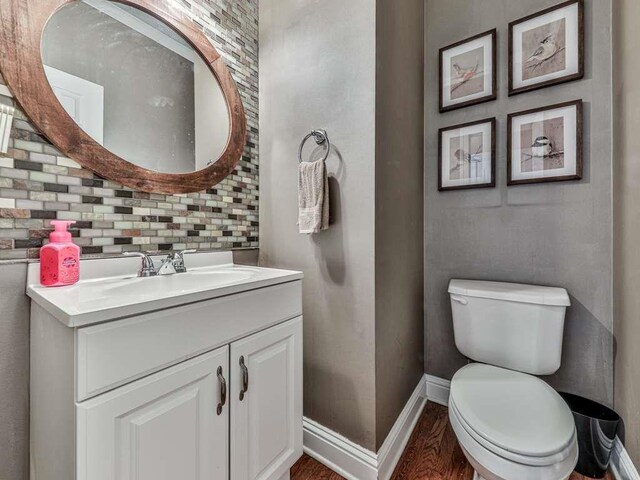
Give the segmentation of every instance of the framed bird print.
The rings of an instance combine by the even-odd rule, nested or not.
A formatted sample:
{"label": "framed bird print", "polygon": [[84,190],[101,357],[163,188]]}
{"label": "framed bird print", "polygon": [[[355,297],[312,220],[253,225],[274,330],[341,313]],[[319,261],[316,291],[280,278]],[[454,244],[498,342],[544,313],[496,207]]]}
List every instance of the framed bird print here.
{"label": "framed bird print", "polygon": [[495,187],[496,118],[487,119],[440,129],[439,134],[439,183],[438,187],[440,191],[490,187]]}
{"label": "framed bird print", "polygon": [[440,49],[440,112],[444,112],[497,99],[496,60],[496,43],[497,31],[494,29]]}
{"label": "framed bird print", "polygon": [[583,78],[584,74],[584,0],[571,0],[509,24],[509,96]]}
{"label": "framed bird print", "polygon": [[571,180],[578,180],[582,178],[583,162],[582,124],[583,114],[583,101],[579,100],[508,115],[508,185],[524,184]]}

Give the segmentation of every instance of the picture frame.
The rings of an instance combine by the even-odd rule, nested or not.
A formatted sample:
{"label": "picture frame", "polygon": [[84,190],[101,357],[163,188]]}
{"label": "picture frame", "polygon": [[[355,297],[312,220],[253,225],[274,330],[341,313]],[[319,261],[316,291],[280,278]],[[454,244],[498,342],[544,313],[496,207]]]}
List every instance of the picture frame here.
{"label": "picture frame", "polygon": [[439,49],[439,105],[441,113],[497,99],[497,29],[493,29]]}
{"label": "picture frame", "polygon": [[496,186],[496,131],[497,121],[496,117],[475,121],[439,129],[438,156],[438,190],[443,191],[479,188],[491,188]]}
{"label": "picture frame", "polygon": [[584,78],[584,0],[570,0],[560,4],[509,23],[509,67],[509,96],[515,95]]}
{"label": "picture frame", "polygon": [[508,115],[507,176],[509,186],[523,184],[578,180],[582,179],[583,169],[583,100],[576,100],[510,114]]}

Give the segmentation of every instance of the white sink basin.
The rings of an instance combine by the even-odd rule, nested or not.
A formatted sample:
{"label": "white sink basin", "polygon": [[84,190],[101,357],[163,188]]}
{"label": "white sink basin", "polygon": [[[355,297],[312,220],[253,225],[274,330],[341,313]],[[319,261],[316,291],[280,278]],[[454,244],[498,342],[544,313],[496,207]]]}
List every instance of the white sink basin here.
{"label": "white sink basin", "polygon": [[223,286],[246,281],[257,274],[258,270],[248,268],[237,267],[230,269],[205,269],[178,274],[145,278],[136,278],[122,279],[115,284],[98,284],[91,287],[106,295],[133,296],[139,299],[143,297],[156,296],[160,293],[165,292],[175,294],[181,294],[219,288]]}
{"label": "white sink basin", "polygon": [[186,256],[187,273],[141,278],[136,276],[140,261],[135,257],[81,261],[81,281],[73,286],[53,288],[39,286],[39,264],[29,264],[29,283],[27,292],[30,297],[68,326],[83,326],[119,316],[128,316],[195,302],[301,279],[303,275],[299,272],[233,265],[231,254],[219,253],[205,253]]}

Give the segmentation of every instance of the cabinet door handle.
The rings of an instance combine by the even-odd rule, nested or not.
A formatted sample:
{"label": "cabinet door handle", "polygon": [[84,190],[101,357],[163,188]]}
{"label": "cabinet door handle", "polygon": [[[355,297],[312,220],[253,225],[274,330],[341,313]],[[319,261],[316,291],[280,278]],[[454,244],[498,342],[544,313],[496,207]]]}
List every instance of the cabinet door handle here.
{"label": "cabinet door handle", "polygon": [[227,399],[227,386],[226,381],[224,377],[222,367],[218,367],[217,374],[221,389],[221,397],[220,402],[217,407],[217,414],[218,416],[222,414],[222,411]]}
{"label": "cabinet door handle", "polygon": [[240,401],[243,401],[246,393],[248,392],[249,382],[249,374],[248,369],[245,364],[245,359],[242,355],[239,360],[240,367],[242,372],[242,389],[239,396]]}

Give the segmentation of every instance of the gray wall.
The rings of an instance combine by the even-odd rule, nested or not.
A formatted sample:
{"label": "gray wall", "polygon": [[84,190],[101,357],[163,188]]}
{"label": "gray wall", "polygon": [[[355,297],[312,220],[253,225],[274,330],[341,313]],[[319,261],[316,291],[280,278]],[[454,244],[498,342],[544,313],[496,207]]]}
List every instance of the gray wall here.
{"label": "gray wall", "polygon": [[[559,372],[548,379],[552,385],[611,404],[613,400],[612,273],[612,217],[611,0],[586,0],[586,74],[584,80],[507,98],[507,23],[559,2],[552,0],[427,0],[426,80],[426,219],[426,356],[425,369],[430,374],[449,379],[467,361],[455,348],[447,288],[450,278],[489,279],[566,287],[571,296],[572,305],[567,314],[562,366]],[[506,187],[506,117],[508,113],[579,98],[585,101],[585,169],[583,181],[577,182]],[[498,27],[498,101],[443,114],[438,114],[438,48],[495,27]],[[491,116],[498,116],[497,149],[497,188],[439,193],[437,189],[437,128]]]}
{"label": "gray wall", "polygon": [[12,264],[0,263],[0,472],[0,480],[27,480],[29,473],[29,303],[25,294],[26,282],[26,263]]}
{"label": "gray wall", "polygon": [[[265,0],[260,3],[261,223],[261,265],[304,270],[305,360],[305,415],[370,450],[378,450],[423,374],[423,211],[423,1],[373,0],[309,2],[298,0]],[[297,233],[297,169],[295,156],[300,140],[313,128],[326,128],[335,147],[328,161],[333,224],[329,231],[310,237]],[[317,158],[318,152],[308,152],[309,158]]]}
{"label": "gray wall", "polygon": [[615,407],[625,421],[625,441],[626,449],[636,466],[640,466],[640,350],[638,346],[640,339],[640,323],[637,318],[640,307],[640,296],[638,292],[640,285],[640,250],[638,246],[640,239],[640,219],[638,212],[640,197],[640,136],[636,133],[640,127],[640,80],[640,58],[637,53],[640,37],[637,21],[640,17],[640,3],[636,0],[618,0],[614,6],[614,50],[615,54],[614,75],[615,114],[614,189],[614,264],[615,320],[614,324],[615,342]]}
{"label": "gray wall", "polygon": [[195,115],[194,64],[188,60],[105,14],[82,2],[78,2],[63,8],[54,15],[48,24],[43,37],[43,58],[45,64],[97,84],[104,86],[104,147],[142,167],[164,172],[189,172],[195,170]]}
{"label": "gray wall", "polygon": [[423,69],[424,47],[424,0],[377,0],[377,11],[376,121],[375,276],[376,402],[377,448],[382,444],[423,374],[423,284],[423,183],[424,73]]}
{"label": "gray wall", "polygon": [[[304,415],[372,450],[376,447],[375,415],[374,248],[375,128],[375,0],[261,0],[260,5],[260,64],[261,198],[260,213],[261,265],[303,270],[304,274],[304,368],[305,388]],[[330,181],[333,224],[330,230],[314,236],[300,235],[297,230],[297,148],[304,135],[315,128],[326,128],[334,147],[327,162],[331,177]]]}

